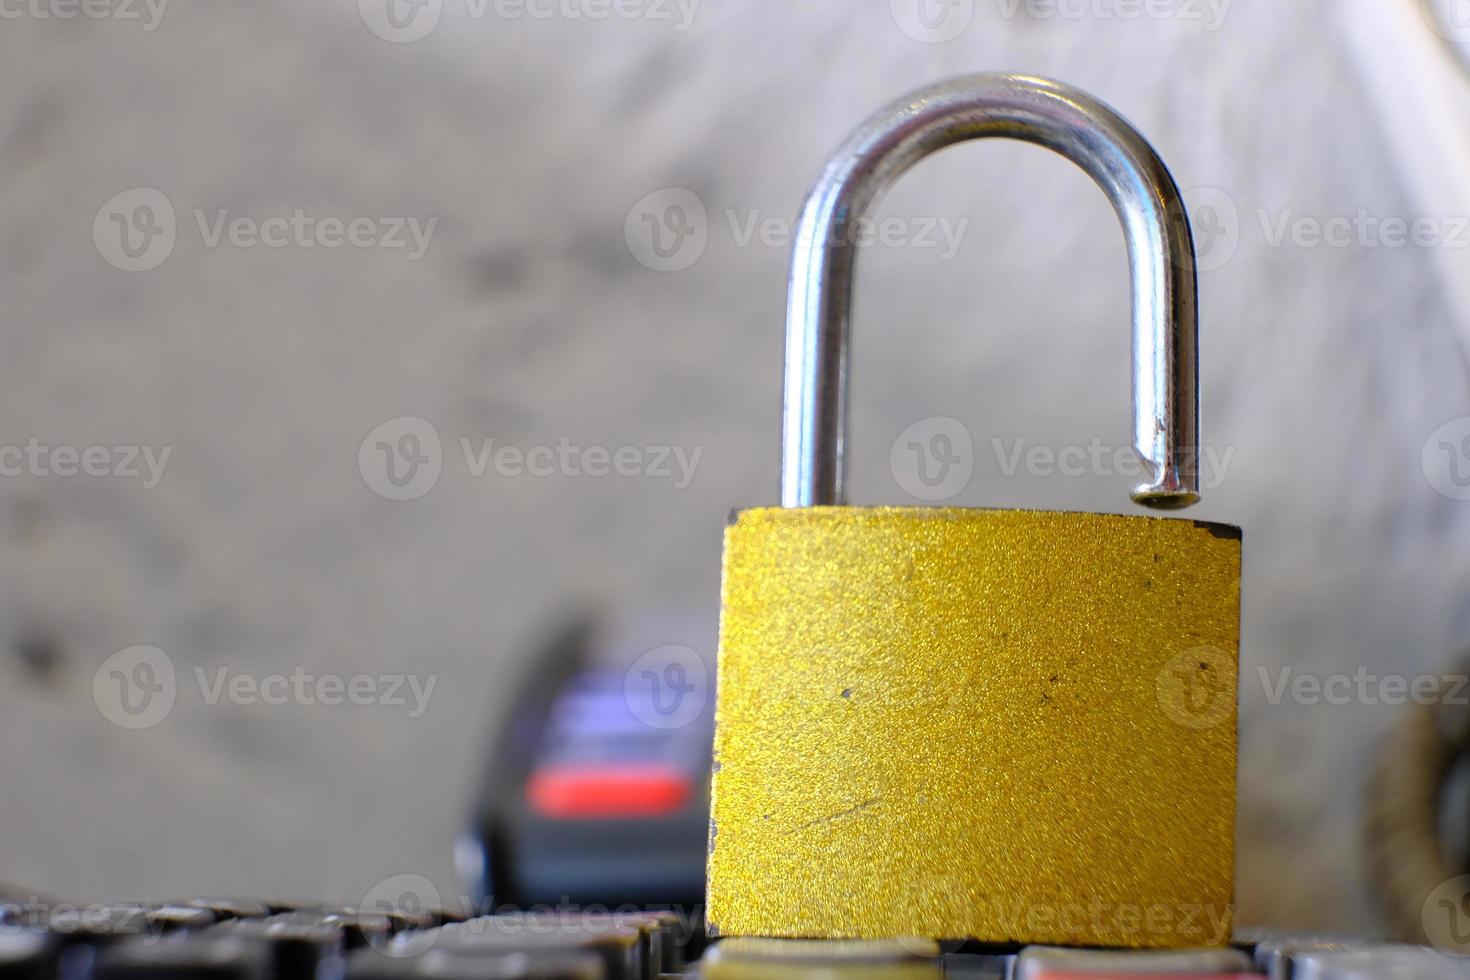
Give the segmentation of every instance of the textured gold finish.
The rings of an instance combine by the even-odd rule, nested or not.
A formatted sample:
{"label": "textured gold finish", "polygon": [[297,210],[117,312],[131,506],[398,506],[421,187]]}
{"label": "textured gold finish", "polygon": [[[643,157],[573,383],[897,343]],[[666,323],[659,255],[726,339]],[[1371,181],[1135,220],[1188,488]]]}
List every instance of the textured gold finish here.
{"label": "textured gold finish", "polygon": [[721,934],[829,938],[927,937],[1109,946],[1208,946],[1229,940],[1233,874],[1240,543],[1237,529],[1191,521],[1090,514],[905,508],[816,508],[743,511],[726,533],[708,897],[708,918]]}

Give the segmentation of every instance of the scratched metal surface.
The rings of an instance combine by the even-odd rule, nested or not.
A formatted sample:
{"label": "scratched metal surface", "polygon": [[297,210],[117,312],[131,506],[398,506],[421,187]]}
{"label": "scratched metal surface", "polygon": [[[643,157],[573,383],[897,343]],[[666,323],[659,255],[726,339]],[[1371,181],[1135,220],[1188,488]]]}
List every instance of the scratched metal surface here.
{"label": "scratched metal surface", "polygon": [[[865,113],[905,89],[966,69],[1010,69],[1060,76],[1109,100],[1149,134],[1187,188],[1220,188],[1242,217],[1202,277],[1205,438],[1231,461],[1197,515],[1245,527],[1239,882],[1242,920],[1294,926],[1370,927],[1357,825],[1365,756],[1394,712],[1384,705],[1273,704],[1258,672],[1433,672],[1467,636],[1470,506],[1436,493],[1421,470],[1421,448],[1441,422],[1470,413],[1463,351],[1423,250],[1270,244],[1278,216],[1414,215],[1360,93],[1333,2],[1235,0],[1216,31],[1196,19],[1062,19],[984,0],[956,38],[936,44],[887,5],[704,4],[690,22],[478,17],[451,0],[428,37],[399,45],[374,36],[354,3],[171,5],[151,32],[140,21],[9,17],[0,26],[0,273],[6,348],[0,363],[0,444],[172,447],[162,480],[21,475],[0,480],[0,709],[8,751],[0,754],[0,868],[6,878],[65,895],[119,898],[201,892],[353,898],[387,875],[418,870],[451,891],[450,847],[483,741],[528,648],[577,595],[625,605],[709,605],[718,589],[720,531],[730,507],[773,501],[785,250],[778,234],[744,237],[754,219],[790,217],[823,156]],[[1122,240],[1108,206],[1085,176],[1036,148],[992,145],[950,151],[898,185],[879,213],[969,223],[954,249],[877,246],[864,258],[857,295],[854,482],[856,500],[917,503],[890,466],[890,447],[907,426],[936,415],[959,419],[974,443],[973,476],[947,503],[1126,510],[1126,477],[1007,474],[1017,447],[1126,446],[1127,301]],[[426,707],[207,704],[194,679],[224,669],[249,676],[410,672],[439,680]],[[300,209],[313,215],[438,218],[427,252],[416,262],[391,249],[208,246],[219,211],[260,220]],[[470,475],[459,439],[515,446],[675,446],[702,451],[693,478]],[[439,483],[420,500],[384,500],[359,475],[358,447],[379,422],[408,414],[431,420],[445,445]],[[181,691],[166,720],[142,732],[109,724],[94,699],[93,675],[109,654],[142,643],[169,653]],[[113,194],[142,185],[164,192],[178,213],[175,250],[152,272],[119,272],[94,247],[93,219]],[[679,272],[649,269],[628,245],[640,199],[670,186],[690,189],[708,209],[704,254]]]}

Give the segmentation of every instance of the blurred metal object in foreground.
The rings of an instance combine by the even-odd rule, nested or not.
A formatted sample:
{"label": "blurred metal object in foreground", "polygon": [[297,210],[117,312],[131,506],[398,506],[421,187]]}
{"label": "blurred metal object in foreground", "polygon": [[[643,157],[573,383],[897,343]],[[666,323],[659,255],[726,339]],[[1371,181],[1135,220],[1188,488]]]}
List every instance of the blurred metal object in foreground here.
{"label": "blurred metal object in foreground", "polygon": [[1431,944],[1454,953],[1470,956],[1470,815],[1470,685],[1470,657],[1465,657],[1439,681],[1432,698],[1415,691],[1378,753],[1365,800],[1370,867],[1382,906],[1395,934],[1405,941]]}
{"label": "blurred metal object in foreground", "polygon": [[527,664],[527,674],[508,706],[508,722],[497,732],[470,826],[457,845],[456,864],[462,884],[477,910],[597,904],[612,908],[636,905],[693,910],[702,903],[713,714],[713,615],[628,615],[579,619],[555,635]]}

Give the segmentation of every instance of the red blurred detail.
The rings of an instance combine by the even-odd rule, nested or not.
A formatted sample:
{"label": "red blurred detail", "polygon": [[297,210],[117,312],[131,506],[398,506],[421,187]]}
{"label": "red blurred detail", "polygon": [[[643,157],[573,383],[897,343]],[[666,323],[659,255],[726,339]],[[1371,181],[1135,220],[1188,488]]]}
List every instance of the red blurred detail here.
{"label": "red blurred detail", "polygon": [[662,816],[679,810],[691,796],[690,780],[682,773],[653,767],[595,769],[548,768],[535,771],[527,782],[526,794],[533,807],[546,817],[557,819],[573,819]]}

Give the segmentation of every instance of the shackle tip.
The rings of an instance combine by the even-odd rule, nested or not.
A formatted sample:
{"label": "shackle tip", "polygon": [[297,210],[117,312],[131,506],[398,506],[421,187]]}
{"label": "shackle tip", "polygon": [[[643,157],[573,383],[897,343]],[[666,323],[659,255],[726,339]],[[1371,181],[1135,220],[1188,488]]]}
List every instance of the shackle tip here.
{"label": "shackle tip", "polygon": [[1186,487],[1163,487],[1153,484],[1140,484],[1131,491],[1131,498],[1136,504],[1156,510],[1182,510],[1199,502],[1201,495],[1197,490]]}

